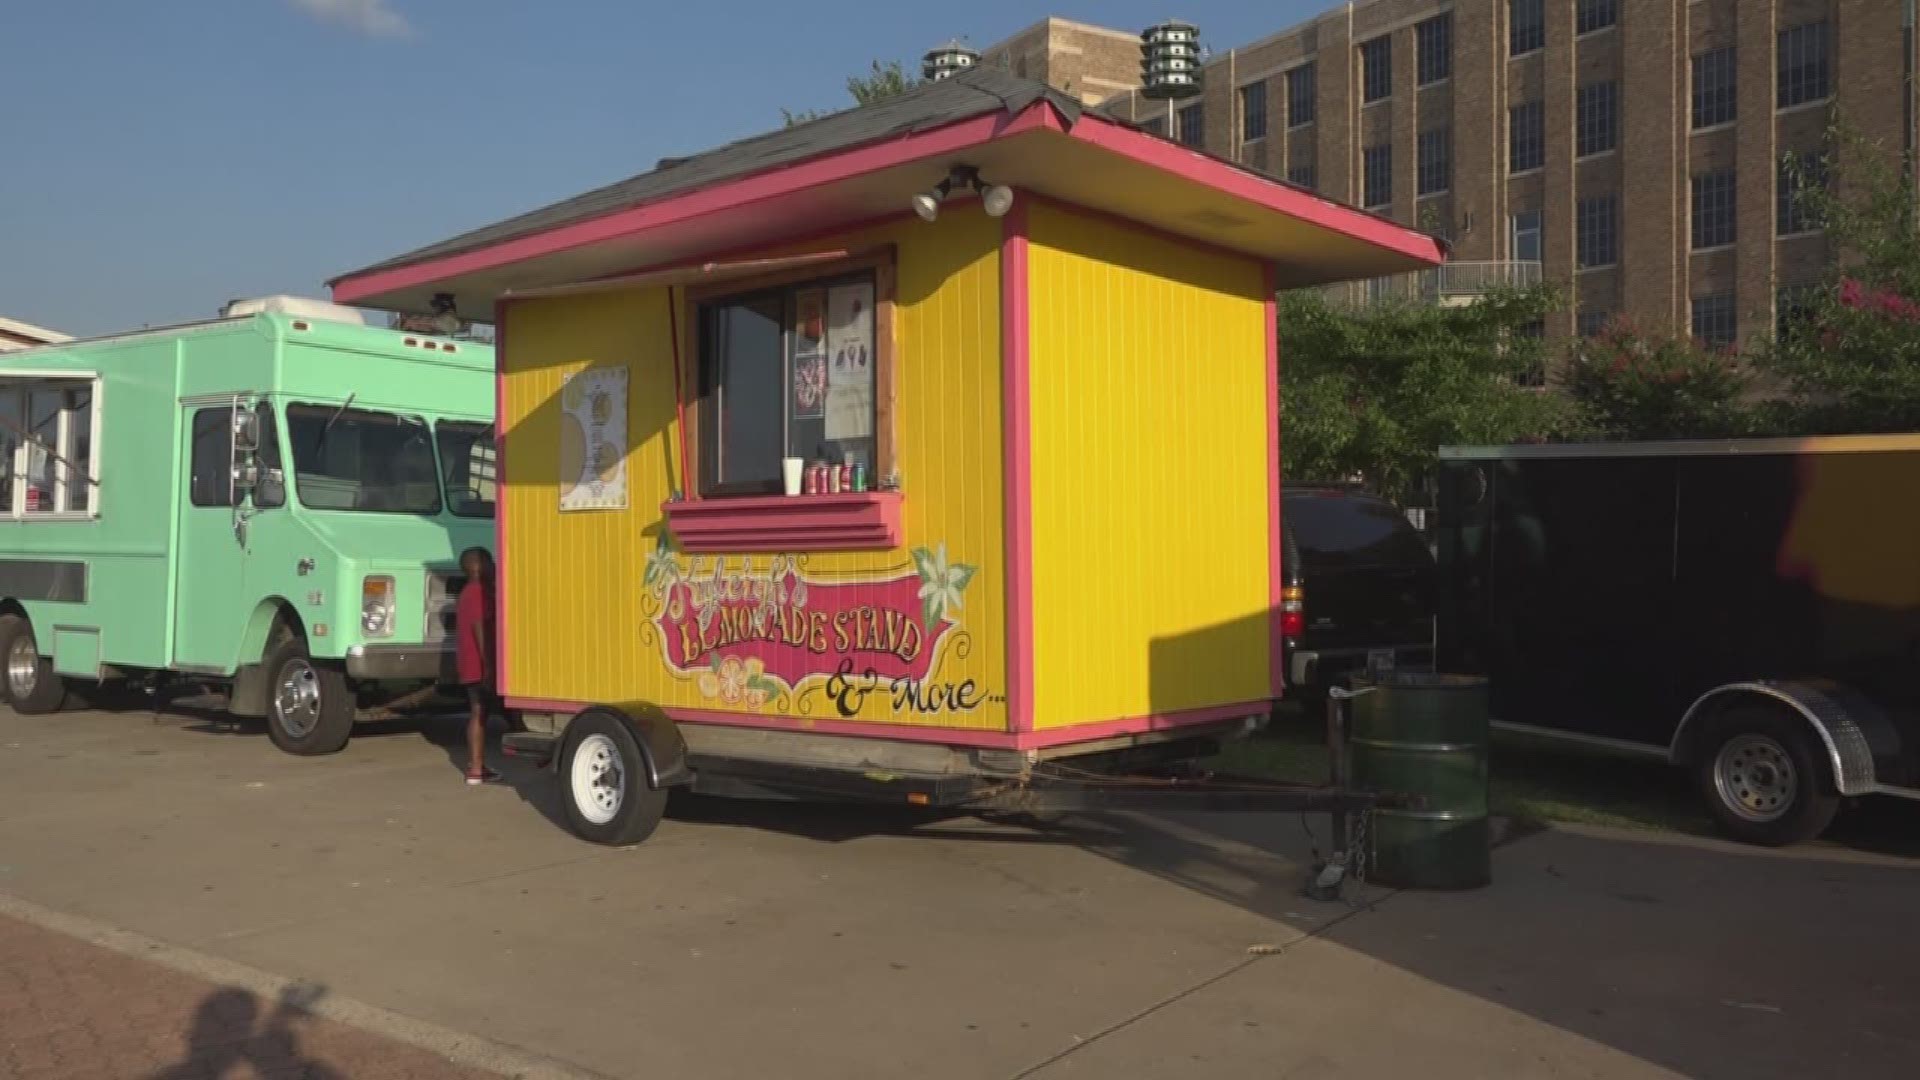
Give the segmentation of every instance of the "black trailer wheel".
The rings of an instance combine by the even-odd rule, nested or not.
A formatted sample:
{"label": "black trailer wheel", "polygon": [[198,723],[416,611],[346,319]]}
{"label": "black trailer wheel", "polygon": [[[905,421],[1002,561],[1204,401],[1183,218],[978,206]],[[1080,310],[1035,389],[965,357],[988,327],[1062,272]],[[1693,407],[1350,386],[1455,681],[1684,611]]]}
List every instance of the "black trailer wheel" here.
{"label": "black trailer wheel", "polygon": [[269,677],[267,719],[268,732],[274,744],[287,753],[303,756],[315,756],[335,753],[344,747],[351,734],[357,702],[345,673],[311,659],[304,640],[289,635],[270,648],[264,662]]}
{"label": "black trailer wheel", "polygon": [[1824,748],[1802,720],[1771,708],[1739,708],[1719,716],[1697,762],[1697,780],[1711,813],[1724,833],[1743,842],[1767,846],[1786,846],[1813,839],[1827,829],[1840,804]]}
{"label": "black trailer wheel", "polygon": [[6,699],[18,713],[25,715],[43,715],[59,711],[67,701],[66,681],[54,672],[51,658],[42,655],[30,624],[17,614],[0,617],[0,659],[5,665],[4,691]]}
{"label": "black trailer wheel", "polygon": [[629,725],[616,714],[594,708],[580,714],[567,724],[557,770],[561,797],[569,827],[577,836],[594,843],[623,846],[640,843],[652,834],[663,816],[669,791],[650,787],[639,743]]}

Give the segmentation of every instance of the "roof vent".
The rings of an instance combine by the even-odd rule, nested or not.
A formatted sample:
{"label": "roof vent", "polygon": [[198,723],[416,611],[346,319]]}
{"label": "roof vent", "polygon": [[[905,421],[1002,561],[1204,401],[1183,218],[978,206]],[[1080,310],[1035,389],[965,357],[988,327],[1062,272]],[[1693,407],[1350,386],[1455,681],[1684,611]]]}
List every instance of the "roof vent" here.
{"label": "roof vent", "polygon": [[226,305],[222,312],[221,318],[236,318],[261,313],[275,313],[323,321],[365,326],[365,319],[357,309],[321,300],[285,295],[275,295],[266,297],[233,300]]}

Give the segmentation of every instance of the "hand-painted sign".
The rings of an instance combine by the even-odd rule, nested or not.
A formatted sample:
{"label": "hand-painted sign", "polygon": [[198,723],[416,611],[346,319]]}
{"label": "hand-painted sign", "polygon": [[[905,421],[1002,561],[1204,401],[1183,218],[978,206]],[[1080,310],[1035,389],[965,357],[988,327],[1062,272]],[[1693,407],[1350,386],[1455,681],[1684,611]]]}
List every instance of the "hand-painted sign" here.
{"label": "hand-painted sign", "polygon": [[[913,551],[914,567],[885,575],[822,578],[805,573],[797,556],[773,556],[763,568],[721,558],[683,561],[664,547],[649,559],[645,579],[657,609],[650,614],[666,664],[675,674],[695,679],[702,696],[723,707],[767,708],[811,682],[851,681],[865,688],[903,688],[910,708],[936,673],[943,651],[957,633],[964,592],[977,571],[972,565],[950,562],[943,544]],[[944,708],[972,708],[984,694],[944,695]]]}

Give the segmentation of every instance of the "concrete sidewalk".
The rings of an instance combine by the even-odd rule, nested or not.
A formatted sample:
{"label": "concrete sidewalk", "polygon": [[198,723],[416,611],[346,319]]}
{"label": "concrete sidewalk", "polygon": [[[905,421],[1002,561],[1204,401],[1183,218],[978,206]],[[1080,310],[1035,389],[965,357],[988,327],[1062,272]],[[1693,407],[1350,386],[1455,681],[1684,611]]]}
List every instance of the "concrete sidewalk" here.
{"label": "concrete sidewalk", "polygon": [[477,1080],[499,1074],[455,1065],[439,1055],[335,1021],[315,1017],[299,993],[268,1001],[249,989],[195,977],[0,914],[0,1076],[14,1080],[196,1080],[219,1077],[265,1080]]}
{"label": "concrete sidewalk", "polygon": [[1300,901],[1311,820],[1276,815],[1074,819],[1039,832],[966,820],[926,823],[861,810],[687,800],[643,847],[614,851],[577,842],[557,826],[547,784],[469,790],[459,782],[456,729],[373,728],[333,759],[296,760],[207,716],[75,714],[28,720],[0,711],[0,893],[327,989],[328,995],[607,1076],[915,1078],[1048,1076],[1373,1077],[1417,1066],[1427,1076],[1798,1076],[1909,1077],[1918,1059],[1920,863],[1829,846],[1779,853],[1630,834],[1549,831],[1501,849],[1493,888],[1461,895],[1396,894],[1369,911]]}

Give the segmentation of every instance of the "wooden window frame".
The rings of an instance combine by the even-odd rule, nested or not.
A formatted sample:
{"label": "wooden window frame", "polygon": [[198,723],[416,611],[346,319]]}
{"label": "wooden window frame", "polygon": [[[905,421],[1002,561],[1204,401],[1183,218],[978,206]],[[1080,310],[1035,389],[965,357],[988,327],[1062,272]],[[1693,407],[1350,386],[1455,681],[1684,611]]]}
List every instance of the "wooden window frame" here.
{"label": "wooden window frame", "polygon": [[[880,550],[899,545],[903,494],[892,485],[897,476],[895,427],[898,344],[896,339],[897,253],[891,244],[828,262],[684,289],[676,310],[685,328],[682,375],[685,434],[681,449],[688,457],[689,492],[664,507],[675,536],[684,550],[696,553],[829,550]],[[868,492],[790,496],[779,493],[707,493],[704,431],[712,406],[703,395],[703,307],[769,290],[802,287],[870,273],[874,291],[874,462]]]}

